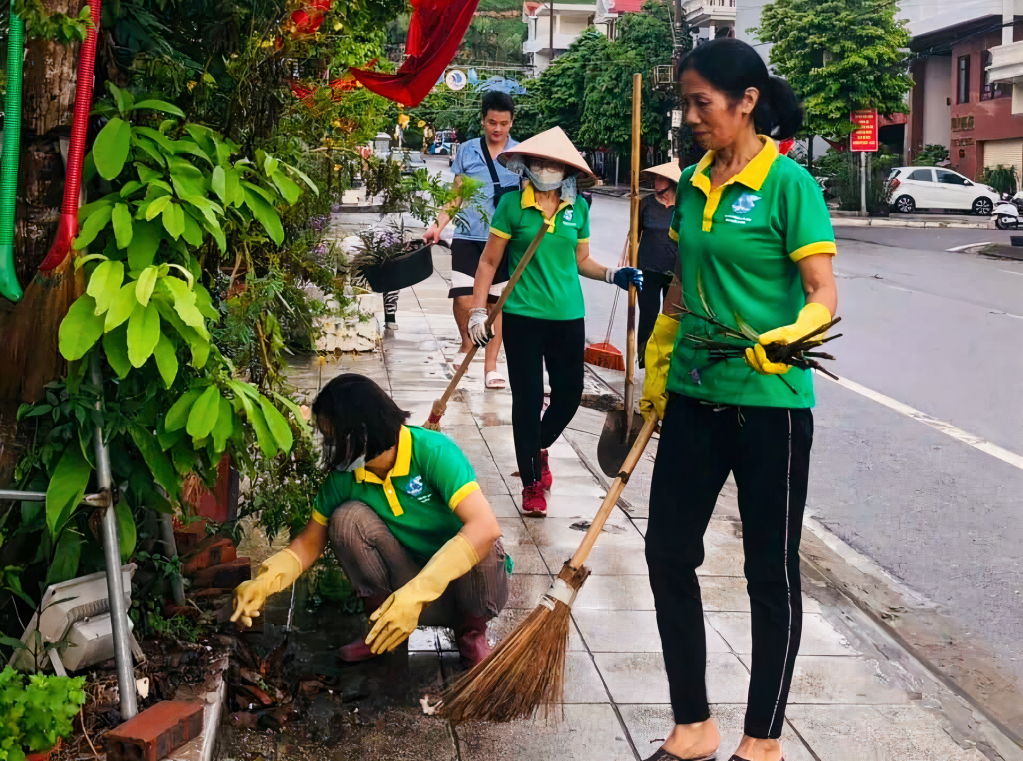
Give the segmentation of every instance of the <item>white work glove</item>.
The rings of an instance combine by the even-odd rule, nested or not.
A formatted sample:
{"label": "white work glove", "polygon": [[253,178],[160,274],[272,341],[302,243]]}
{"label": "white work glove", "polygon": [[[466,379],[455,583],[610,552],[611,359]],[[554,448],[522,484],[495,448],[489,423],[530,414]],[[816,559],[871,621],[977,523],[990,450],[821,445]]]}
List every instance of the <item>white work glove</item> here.
{"label": "white work glove", "polygon": [[473,308],[470,312],[467,329],[467,332],[470,339],[477,347],[482,348],[488,344],[492,337],[492,335],[486,325],[486,321],[488,317],[488,310],[485,308]]}

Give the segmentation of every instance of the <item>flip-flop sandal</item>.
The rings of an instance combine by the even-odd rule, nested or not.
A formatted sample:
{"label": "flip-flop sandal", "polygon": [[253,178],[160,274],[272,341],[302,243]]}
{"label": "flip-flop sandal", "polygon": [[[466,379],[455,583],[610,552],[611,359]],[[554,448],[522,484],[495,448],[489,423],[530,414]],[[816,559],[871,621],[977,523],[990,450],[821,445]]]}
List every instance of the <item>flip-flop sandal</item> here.
{"label": "flip-flop sandal", "polygon": [[706,756],[695,758],[684,759],[668,752],[661,748],[652,756],[645,760],[648,761],[716,761],[716,753]]}
{"label": "flip-flop sandal", "polygon": [[486,389],[503,389],[507,387],[507,380],[499,373],[501,372],[495,370],[486,373],[485,380]]}

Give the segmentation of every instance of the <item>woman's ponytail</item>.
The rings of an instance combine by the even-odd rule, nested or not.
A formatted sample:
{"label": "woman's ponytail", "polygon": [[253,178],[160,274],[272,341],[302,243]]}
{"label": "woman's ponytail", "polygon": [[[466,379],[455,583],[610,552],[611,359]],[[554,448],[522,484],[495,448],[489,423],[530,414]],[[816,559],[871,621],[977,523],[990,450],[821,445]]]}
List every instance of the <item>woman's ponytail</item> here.
{"label": "woman's ponytail", "polygon": [[687,69],[692,69],[716,88],[724,92],[735,102],[740,101],[750,87],[759,91],[758,103],[753,115],[757,132],[779,140],[794,137],[803,126],[803,109],[790,85],[783,78],[771,76],[764,61],[751,45],[733,38],[719,38],[698,46],[682,59],[678,67],[678,79]]}
{"label": "woman's ponytail", "polygon": [[776,76],[769,76],[767,92],[761,91],[756,111],[754,115],[757,131],[778,140],[782,140],[794,137],[802,128],[804,120],[804,111],[796,95],[786,80]]}

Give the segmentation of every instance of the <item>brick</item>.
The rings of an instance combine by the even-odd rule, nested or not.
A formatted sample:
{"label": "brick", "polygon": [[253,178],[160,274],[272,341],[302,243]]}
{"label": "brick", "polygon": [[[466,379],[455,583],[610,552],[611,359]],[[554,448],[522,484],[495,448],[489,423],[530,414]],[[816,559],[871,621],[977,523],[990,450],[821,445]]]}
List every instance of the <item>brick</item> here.
{"label": "brick", "polygon": [[237,554],[234,546],[230,539],[214,537],[209,537],[198,544],[182,561],[182,574],[187,577],[193,576],[198,572],[207,568],[232,562],[237,559]]}
{"label": "brick", "polygon": [[242,582],[251,579],[251,562],[249,558],[238,558],[231,562],[207,568],[196,573],[191,580],[193,589],[203,589],[212,587],[232,589]]}
{"label": "brick", "polygon": [[206,528],[207,520],[202,518],[183,528],[176,528],[174,532],[175,541],[179,555],[184,555],[190,552],[201,542],[206,538]]}
{"label": "brick", "polygon": [[200,734],[203,730],[204,704],[175,701],[163,701],[152,706],[104,735],[108,761],[157,761]]}

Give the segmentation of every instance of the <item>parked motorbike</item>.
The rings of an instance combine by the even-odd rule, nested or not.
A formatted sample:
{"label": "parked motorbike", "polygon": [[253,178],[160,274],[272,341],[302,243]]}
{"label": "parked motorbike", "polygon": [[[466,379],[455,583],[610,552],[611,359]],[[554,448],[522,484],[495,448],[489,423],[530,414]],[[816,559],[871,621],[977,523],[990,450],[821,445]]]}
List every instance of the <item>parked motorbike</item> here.
{"label": "parked motorbike", "polygon": [[1010,198],[1008,194],[1003,194],[1001,202],[995,207],[992,213],[996,227],[1001,230],[1016,229],[1020,227],[1020,222],[1021,210],[1023,210],[1023,189]]}

